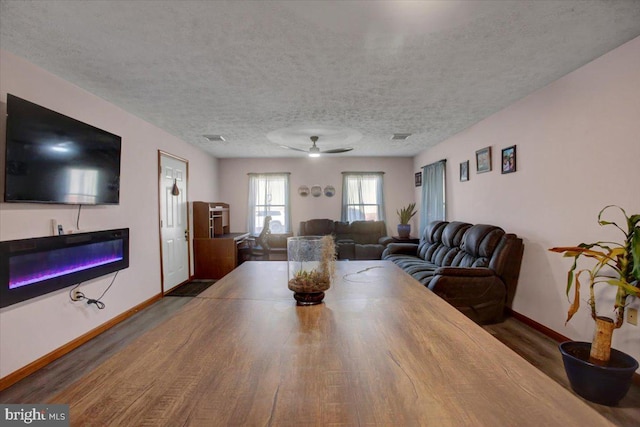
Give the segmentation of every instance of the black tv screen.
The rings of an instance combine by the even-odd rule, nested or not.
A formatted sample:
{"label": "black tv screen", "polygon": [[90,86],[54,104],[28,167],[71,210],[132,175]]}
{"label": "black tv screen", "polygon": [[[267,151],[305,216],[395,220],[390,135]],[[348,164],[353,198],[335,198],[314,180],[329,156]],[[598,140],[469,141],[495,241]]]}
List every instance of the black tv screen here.
{"label": "black tv screen", "polygon": [[10,94],[7,94],[7,121],[4,201],[9,202],[54,203],[63,204],[119,204],[121,137],[58,113]]}

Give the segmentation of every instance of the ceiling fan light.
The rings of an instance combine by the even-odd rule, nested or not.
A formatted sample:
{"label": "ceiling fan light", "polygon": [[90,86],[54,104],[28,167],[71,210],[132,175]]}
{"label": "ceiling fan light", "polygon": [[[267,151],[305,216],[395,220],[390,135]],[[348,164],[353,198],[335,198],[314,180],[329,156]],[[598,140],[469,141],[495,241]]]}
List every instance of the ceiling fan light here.
{"label": "ceiling fan light", "polygon": [[315,146],[315,142],[314,140],[314,144],[309,150],[309,157],[320,157],[320,150],[319,148]]}

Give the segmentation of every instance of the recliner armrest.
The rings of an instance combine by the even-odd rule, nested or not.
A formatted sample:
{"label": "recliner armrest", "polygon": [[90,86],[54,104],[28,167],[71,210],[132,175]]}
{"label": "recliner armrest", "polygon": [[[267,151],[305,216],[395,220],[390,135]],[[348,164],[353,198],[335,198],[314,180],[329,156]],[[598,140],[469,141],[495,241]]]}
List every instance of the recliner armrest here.
{"label": "recliner armrest", "polygon": [[393,238],[392,238],[388,236],[384,236],[380,238],[379,237],[378,244],[385,246],[393,242]]}
{"label": "recliner armrest", "polygon": [[384,255],[396,254],[400,254],[411,255],[417,256],[418,244],[412,243],[389,243],[385,249]]}

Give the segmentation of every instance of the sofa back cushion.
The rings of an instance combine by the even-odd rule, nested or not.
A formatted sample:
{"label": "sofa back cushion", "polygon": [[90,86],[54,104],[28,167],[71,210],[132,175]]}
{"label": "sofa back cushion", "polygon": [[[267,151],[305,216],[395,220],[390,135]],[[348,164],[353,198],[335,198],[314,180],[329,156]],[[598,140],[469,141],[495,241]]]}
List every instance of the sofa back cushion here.
{"label": "sofa back cushion", "polygon": [[429,224],[425,230],[418,249],[418,253],[420,257],[438,266],[454,266],[466,231],[471,227],[471,224],[455,221],[450,223],[442,221],[436,221]]}
{"label": "sofa back cushion", "polygon": [[425,260],[429,260],[433,257],[433,252],[437,249],[441,242],[443,231],[448,222],[442,221],[433,221],[427,225],[427,226],[424,230],[419,243],[418,250],[418,256]]}
{"label": "sofa back cushion", "polygon": [[505,233],[501,228],[495,226],[483,224],[476,224],[467,229],[462,240],[459,252],[453,260],[451,265],[463,267],[489,267],[490,261],[501,240]]}
{"label": "sofa back cushion", "polygon": [[335,221],[334,227],[335,239],[336,241],[343,240],[353,240],[350,224],[347,222]]}
{"label": "sofa back cushion", "polygon": [[373,244],[379,244],[381,238],[387,236],[386,225],[384,221],[356,221],[349,223],[347,222],[335,221],[328,219],[312,219],[300,223],[300,236],[321,235],[333,235],[336,242],[344,241],[348,241],[354,244],[366,245]]}
{"label": "sofa back cushion", "polygon": [[444,227],[441,238],[441,243],[435,250],[430,260],[434,264],[440,266],[453,266],[456,258],[459,253],[462,240],[467,229],[471,228],[471,224],[455,221],[449,223]]}
{"label": "sofa back cushion", "polygon": [[386,236],[386,226],[384,221],[355,221],[350,224],[350,238],[358,244],[378,244],[379,238]]}
{"label": "sofa back cushion", "polygon": [[334,221],[329,219],[311,219],[300,224],[300,236],[307,236],[320,235],[318,236],[333,234],[335,230]]}
{"label": "sofa back cushion", "polygon": [[471,267],[488,267],[492,268],[499,267],[493,256],[497,248],[501,247],[505,232],[500,227],[483,224],[474,225],[462,222],[456,222],[434,221],[429,224],[424,231],[418,249],[418,256],[438,266]]}

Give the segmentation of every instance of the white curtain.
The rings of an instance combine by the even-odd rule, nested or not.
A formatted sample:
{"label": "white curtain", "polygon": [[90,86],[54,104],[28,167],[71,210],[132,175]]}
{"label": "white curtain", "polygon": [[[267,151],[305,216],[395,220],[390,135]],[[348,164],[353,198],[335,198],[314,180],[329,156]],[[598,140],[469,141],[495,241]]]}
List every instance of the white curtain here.
{"label": "white curtain", "polygon": [[385,212],[383,190],[383,180],[384,172],[343,172],[342,210],[341,217],[341,221],[350,222],[358,220],[385,220]]}
{"label": "white curtain", "polygon": [[421,209],[420,236],[422,236],[424,230],[429,223],[435,220],[446,220],[446,206],[445,193],[446,182],[445,178],[446,160],[442,160],[423,167],[423,180]]}
{"label": "white curtain", "polygon": [[271,229],[272,233],[282,233],[291,232],[290,216],[290,204],[289,173],[249,173],[248,211],[247,214],[247,229],[251,234],[255,235],[259,234],[264,223],[264,218],[268,215],[272,216]]}

